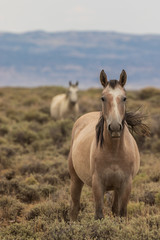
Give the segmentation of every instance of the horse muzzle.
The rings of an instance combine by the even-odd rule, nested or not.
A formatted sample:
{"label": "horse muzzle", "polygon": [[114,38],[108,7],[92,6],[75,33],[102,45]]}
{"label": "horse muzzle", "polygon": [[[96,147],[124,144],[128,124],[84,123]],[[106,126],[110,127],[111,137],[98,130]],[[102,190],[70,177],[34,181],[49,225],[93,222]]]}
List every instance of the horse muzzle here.
{"label": "horse muzzle", "polygon": [[122,131],[123,127],[122,124],[116,123],[112,123],[108,125],[108,130],[111,135],[112,138],[120,138]]}

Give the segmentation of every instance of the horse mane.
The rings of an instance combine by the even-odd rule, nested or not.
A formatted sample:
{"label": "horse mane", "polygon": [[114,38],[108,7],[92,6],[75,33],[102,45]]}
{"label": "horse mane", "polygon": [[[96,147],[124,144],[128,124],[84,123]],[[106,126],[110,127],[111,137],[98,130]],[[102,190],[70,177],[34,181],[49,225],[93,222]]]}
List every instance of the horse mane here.
{"label": "horse mane", "polygon": [[125,115],[125,119],[124,119],[126,122],[129,129],[132,134],[133,134],[133,132],[140,136],[150,136],[150,129],[148,125],[143,122],[147,117],[148,116],[142,113],[138,110],[134,112],[126,112]]}
{"label": "horse mane", "polygon": [[102,147],[104,142],[103,132],[104,130],[104,118],[102,114],[101,115],[98,122],[96,126],[96,135],[97,147],[100,142],[100,147]]}
{"label": "horse mane", "polygon": [[[133,136],[133,132],[140,136],[150,136],[150,129],[148,125],[142,122],[148,117],[144,114],[139,112],[140,111],[131,112],[127,112],[126,110],[124,120],[123,122],[126,124],[130,131]],[[102,114],[101,115],[98,122],[96,126],[96,135],[97,147],[99,143],[100,145],[100,147],[102,147],[104,142],[103,132],[104,130],[104,118]]]}

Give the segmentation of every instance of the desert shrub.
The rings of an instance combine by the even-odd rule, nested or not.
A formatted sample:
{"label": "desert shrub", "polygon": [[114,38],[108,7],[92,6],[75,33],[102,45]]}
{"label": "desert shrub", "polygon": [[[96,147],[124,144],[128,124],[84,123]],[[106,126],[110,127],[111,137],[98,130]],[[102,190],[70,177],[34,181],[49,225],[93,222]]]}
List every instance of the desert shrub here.
{"label": "desert shrub", "polygon": [[35,229],[35,227],[34,223],[26,224],[24,223],[22,224],[15,223],[2,230],[0,234],[1,238],[1,239],[14,240],[32,240],[36,239],[38,240]]}
{"label": "desert shrub", "polygon": [[8,124],[9,121],[7,117],[2,115],[1,117],[0,115],[0,123],[4,125],[5,123],[5,125]]}
{"label": "desert shrub", "polygon": [[155,135],[159,137],[160,137],[160,116],[156,114],[157,115],[153,115],[152,117],[151,128],[151,136],[153,137]]}
{"label": "desert shrub", "polygon": [[144,88],[146,89],[142,89],[139,93],[139,98],[143,100],[153,97],[156,95],[160,95],[160,90],[155,88]]}
{"label": "desert shrub", "polygon": [[50,115],[50,107],[48,106],[44,106],[40,108],[39,111],[48,115]]}
{"label": "desert shrub", "polygon": [[19,188],[19,182],[16,180],[15,179],[11,180],[7,180],[5,179],[4,181],[4,179],[0,181],[0,194],[3,194],[1,195],[6,194],[10,195],[14,192],[18,192],[17,191]]}
{"label": "desert shrub", "polygon": [[25,179],[25,183],[28,185],[33,185],[38,184],[38,182],[32,174],[30,176]]}
{"label": "desert shrub", "polygon": [[2,145],[1,147],[0,145],[0,164],[3,168],[7,168],[10,167],[13,161],[13,157],[15,156],[16,152],[17,151],[13,148],[15,147]]}
{"label": "desert shrub", "polygon": [[9,131],[8,127],[5,125],[0,125],[0,136],[5,136]]}
{"label": "desert shrub", "polygon": [[20,184],[16,195],[18,199],[25,203],[29,203],[37,201],[41,200],[40,199],[40,194],[38,190],[38,186],[34,185],[29,185],[29,186],[25,184]]}
{"label": "desert shrub", "polygon": [[57,220],[56,219],[60,222],[64,221],[68,222],[69,220],[69,207],[67,204],[63,203],[55,203],[52,201],[48,201],[41,203],[37,204],[31,209],[27,212],[26,216],[27,220],[31,220],[36,218],[40,216],[46,221],[54,223],[53,222]]}
{"label": "desert shrub", "polygon": [[6,138],[2,137],[0,137],[0,145],[6,145],[8,142]]}
{"label": "desert shrub", "polygon": [[29,106],[30,108],[30,106],[38,104],[40,99],[38,98],[40,97],[34,96],[30,97],[29,97],[24,100],[23,105],[25,106]]}
{"label": "desert shrub", "polygon": [[45,198],[49,197],[49,196],[55,192],[55,187],[49,184],[44,184],[39,186],[39,190],[40,196],[44,197]]}
{"label": "desert shrub", "polygon": [[15,171],[12,169],[8,169],[10,170],[6,171],[4,175],[7,180],[10,180],[14,178],[15,176]]}
{"label": "desert shrub", "polygon": [[133,181],[133,184],[137,186],[137,185],[148,182],[149,181],[149,177],[146,173],[142,172],[143,173],[138,173],[140,174],[136,175]]}
{"label": "desert shrub", "polygon": [[28,145],[35,141],[37,138],[37,134],[34,132],[30,130],[25,128],[20,128],[22,129],[14,129],[11,134],[13,141],[13,142],[21,144],[23,147],[26,143]]}
{"label": "desert shrub", "polygon": [[32,110],[34,111],[29,112],[24,116],[24,120],[29,121],[35,121],[41,123],[41,124],[47,122],[49,118],[50,117],[46,114],[41,112],[36,111]]}
{"label": "desert shrub", "polygon": [[156,192],[154,191],[145,191],[144,195],[138,199],[140,200],[138,201],[141,201],[145,203],[145,204],[149,204],[151,206],[155,204],[155,196]]}
{"label": "desert shrub", "polygon": [[40,193],[39,189],[37,185],[26,185],[25,183],[21,183],[18,179],[12,179],[10,180],[1,180],[0,183],[0,194],[7,194],[13,196],[13,195],[17,197],[20,201],[27,203],[32,203],[30,202],[38,201],[40,198]]}
{"label": "desert shrub", "polygon": [[19,168],[21,169],[19,169],[22,175],[25,175],[26,173],[29,174],[35,173],[39,173],[43,174],[49,171],[49,166],[46,165],[46,164],[38,162],[32,162],[34,163],[24,164],[24,165]]}
{"label": "desert shrub", "polygon": [[156,140],[152,142],[151,149],[153,153],[160,152],[160,139],[154,139]]}
{"label": "desert shrub", "polygon": [[143,215],[141,214],[144,212],[145,206],[143,202],[132,202],[130,201],[127,207],[128,213],[128,215],[135,216]]}
{"label": "desert shrub", "polygon": [[63,182],[64,180],[64,182],[70,178],[70,176],[68,170],[66,170],[60,173],[59,172],[59,177]]}
{"label": "desert shrub", "polygon": [[23,120],[24,112],[23,111],[17,110],[13,108],[14,109],[10,109],[6,110],[6,117],[17,122],[19,122],[22,118]]}
{"label": "desert shrub", "polygon": [[159,182],[160,180],[160,172],[158,169],[155,173],[154,171],[153,173],[150,177],[151,181],[155,182]]}
{"label": "desert shrub", "polygon": [[66,141],[63,145],[63,147],[59,149],[59,153],[64,155],[65,157],[66,155],[66,159],[68,157],[70,149],[71,143],[70,139],[69,141]]}
{"label": "desert shrub", "polygon": [[20,216],[24,208],[24,205],[21,203],[16,199],[12,197],[8,196],[4,196],[0,198],[0,212],[1,218],[2,218],[8,221],[8,220],[12,220],[16,221],[18,216]]}
{"label": "desert shrub", "polygon": [[47,173],[44,177],[43,180],[45,182],[52,185],[57,185],[58,184],[60,180],[58,176],[50,174]]}
{"label": "desert shrub", "polygon": [[54,144],[55,144],[60,147],[62,143],[64,143],[66,141],[67,137],[70,137],[71,133],[72,125],[73,127],[73,122],[71,120],[67,119],[65,120],[61,120],[53,123],[51,128],[50,129],[50,134]]}

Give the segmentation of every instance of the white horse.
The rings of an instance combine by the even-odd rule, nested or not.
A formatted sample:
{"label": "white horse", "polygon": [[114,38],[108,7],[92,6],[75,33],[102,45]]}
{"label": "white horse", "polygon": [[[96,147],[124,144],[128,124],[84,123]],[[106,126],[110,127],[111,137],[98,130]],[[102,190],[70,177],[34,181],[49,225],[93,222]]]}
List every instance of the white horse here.
{"label": "white horse", "polygon": [[78,99],[78,82],[75,83],[77,84],[72,84],[72,82],[69,82],[69,86],[68,90],[66,94],[61,94],[54,97],[53,98],[51,103],[50,110],[51,117],[55,120],[62,119],[70,113],[73,113],[74,115],[78,115],[79,110]]}

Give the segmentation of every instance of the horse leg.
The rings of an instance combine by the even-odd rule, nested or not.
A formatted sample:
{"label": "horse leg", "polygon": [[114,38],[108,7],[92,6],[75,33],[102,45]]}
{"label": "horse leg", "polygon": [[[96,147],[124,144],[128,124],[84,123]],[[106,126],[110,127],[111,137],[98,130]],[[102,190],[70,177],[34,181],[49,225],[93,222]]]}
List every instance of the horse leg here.
{"label": "horse leg", "polygon": [[97,176],[93,176],[92,179],[92,186],[93,194],[95,202],[95,220],[101,219],[104,218],[103,211],[104,195],[103,187],[102,186],[100,181]]}
{"label": "horse leg", "polygon": [[72,161],[71,154],[69,154],[69,170],[71,178],[71,203],[70,218],[72,221],[76,221],[80,208],[80,199],[81,191],[83,186],[83,182],[80,180],[75,171],[73,167]]}
{"label": "horse leg", "polygon": [[131,191],[132,180],[130,178],[128,182],[124,183],[119,192],[119,201],[118,199],[119,205],[119,213],[120,217],[127,216],[127,206],[129,199],[129,198]]}
{"label": "horse leg", "polygon": [[114,194],[114,198],[112,207],[112,211],[113,215],[119,215],[119,211],[118,200],[118,193],[115,189]]}

